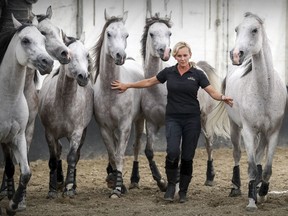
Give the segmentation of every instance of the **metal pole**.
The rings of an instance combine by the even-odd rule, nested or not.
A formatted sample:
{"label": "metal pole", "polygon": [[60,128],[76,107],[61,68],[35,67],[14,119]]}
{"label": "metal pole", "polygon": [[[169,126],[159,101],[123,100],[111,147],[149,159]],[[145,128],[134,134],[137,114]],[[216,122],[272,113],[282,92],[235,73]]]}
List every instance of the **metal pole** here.
{"label": "metal pole", "polygon": [[77,0],[77,9],[76,26],[77,24],[76,29],[76,35],[79,39],[81,35],[83,30],[83,0]]}

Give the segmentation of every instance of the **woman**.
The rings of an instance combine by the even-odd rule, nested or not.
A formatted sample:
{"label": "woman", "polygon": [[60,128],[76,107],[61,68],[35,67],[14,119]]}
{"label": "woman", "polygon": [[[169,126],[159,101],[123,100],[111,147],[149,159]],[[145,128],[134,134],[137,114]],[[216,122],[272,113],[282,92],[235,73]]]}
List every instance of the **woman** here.
{"label": "woman", "polygon": [[190,46],[185,42],[179,42],[174,46],[172,54],[178,63],[174,66],[168,67],[159,72],[156,76],[133,83],[122,83],[117,80],[111,83],[111,89],[118,89],[121,93],[126,91],[129,88],[146,88],[161,83],[165,83],[167,80],[167,88],[168,92],[167,99],[165,123],[166,128],[167,150],[165,168],[168,182],[168,186],[165,194],[164,199],[168,201],[174,201],[175,187],[177,180],[178,166],[181,152],[180,176],[179,185],[179,201],[182,203],[186,201],[186,193],[192,177],[193,169],[193,160],[199,137],[201,131],[200,114],[200,107],[197,98],[197,94],[199,87],[203,88],[213,99],[223,101],[230,106],[233,107],[233,99],[218,92],[212,87],[203,71],[197,69],[193,63],[188,61],[192,55]]}

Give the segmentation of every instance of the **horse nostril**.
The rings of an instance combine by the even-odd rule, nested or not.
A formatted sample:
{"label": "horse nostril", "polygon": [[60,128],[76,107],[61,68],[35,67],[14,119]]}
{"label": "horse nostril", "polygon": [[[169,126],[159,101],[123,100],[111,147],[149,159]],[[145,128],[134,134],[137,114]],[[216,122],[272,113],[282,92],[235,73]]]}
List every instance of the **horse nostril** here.
{"label": "horse nostril", "polygon": [[61,54],[61,56],[66,58],[68,56],[68,52],[66,51],[62,51]]}
{"label": "horse nostril", "polygon": [[239,57],[242,57],[244,54],[244,52],[242,51],[239,52]]}
{"label": "horse nostril", "polygon": [[117,53],[116,56],[117,58],[121,58],[121,57],[120,53]]}

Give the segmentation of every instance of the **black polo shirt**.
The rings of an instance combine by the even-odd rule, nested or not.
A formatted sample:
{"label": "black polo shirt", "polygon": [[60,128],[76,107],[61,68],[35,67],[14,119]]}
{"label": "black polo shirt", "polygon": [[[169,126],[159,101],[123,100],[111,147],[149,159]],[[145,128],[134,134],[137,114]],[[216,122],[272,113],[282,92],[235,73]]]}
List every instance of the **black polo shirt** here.
{"label": "black polo shirt", "polygon": [[204,72],[196,68],[192,67],[185,73],[181,76],[177,68],[177,64],[174,66],[165,68],[157,74],[157,78],[159,82],[164,83],[167,81],[167,88],[168,92],[167,99],[166,111],[166,115],[171,116],[191,115],[191,116],[200,115],[200,108],[199,103],[197,98],[197,94],[199,87],[204,88],[210,85],[209,81]]}

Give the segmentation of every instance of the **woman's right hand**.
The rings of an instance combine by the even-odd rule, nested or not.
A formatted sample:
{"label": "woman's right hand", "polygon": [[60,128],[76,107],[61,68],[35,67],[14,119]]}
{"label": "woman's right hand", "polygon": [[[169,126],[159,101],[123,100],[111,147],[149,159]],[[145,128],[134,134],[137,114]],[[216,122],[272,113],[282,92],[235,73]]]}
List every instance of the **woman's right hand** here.
{"label": "woman's right hand", "polygon": [[126,85],[125,84],[120,82],[119,80],[116,80],[112,82],[111,85],[111,89],[115,90],[118,89],[119,91],[119,93],[123,93],[124,92],[128,89]]}

